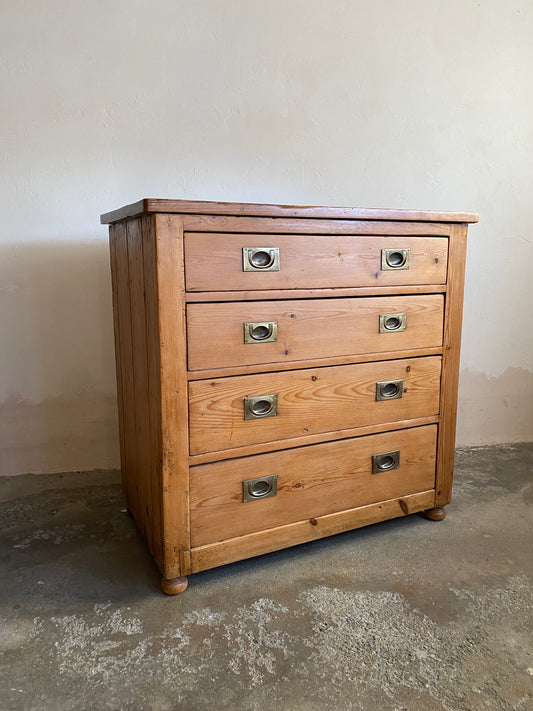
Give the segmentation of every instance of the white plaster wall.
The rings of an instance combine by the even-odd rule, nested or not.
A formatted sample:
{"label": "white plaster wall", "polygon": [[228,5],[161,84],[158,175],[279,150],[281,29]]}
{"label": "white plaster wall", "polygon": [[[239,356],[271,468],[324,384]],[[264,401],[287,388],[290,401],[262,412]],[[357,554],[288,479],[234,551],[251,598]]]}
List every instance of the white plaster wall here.
{"label": "white plaster wall", "polygon": [[4,6],[0,25],[1,139],[0,306],[2,345],[0,352],[0,472],[15,474],[118,466],[111,303],[106,228],[99,226],[98,214],[146,196],[199,199],[479,211],[482,221],[470,231],[458,435],[459,444],[533,440],[532,274],[533,256],[533,81],[533,3],[529,0],[339,0],[201,1],[189,3],[168,0],[20,1]]}

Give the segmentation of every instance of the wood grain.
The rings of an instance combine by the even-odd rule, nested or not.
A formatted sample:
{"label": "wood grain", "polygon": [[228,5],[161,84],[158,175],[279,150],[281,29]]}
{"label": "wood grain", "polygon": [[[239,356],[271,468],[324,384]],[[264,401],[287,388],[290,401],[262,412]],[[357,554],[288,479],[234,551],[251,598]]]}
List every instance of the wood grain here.
{"label": "wood grain", "polygon": [[126,427],[125,420],[126,416],[124,398],[123,383],[125,362],[123,366],[124,357],[121,339],[124,335],[124,328],[121,324],[121,311],[120,313],[122,286],[119,282],[121,271],[120,260],[122,253],[125,231],[125,224],[110,225],[109,232],[110,262],[111,272],[114,334],[115,354],[115,369],[117,388],[117,399],[119,430],[120,455],[122,486],[126,501],[128,501],[128,490],[126,452]]}
{"label": "wood grain", "polygon": [[350,427],[323,433],[308,434],[271,442],[263,442],[223,451],[210,452],[189,457],[190,466],[249,456],[271,451],[280,451],[293,448],[306,446],[324,442],[335,441],[379,433],[394,431],[438,423],[439,419],[438,415],[428,416],[359,427]]}
{"label": "wood grain", "polygon": [[[437,427],[433,426],[416,428],[265,454],[191,468],[191,543],[194,547],[310,518],[315,518],[338,511],[405,496],[433,488],[435,479],[436,433]],[[243,503],[242,481],[269,475],[277,475],[277,495]],[[400,468],[391,471],[372,474],[372,455],[400,450]]]}
{"label": "wood grain", "polygon": [[147,386],[147,400],[141,406],[146,409],[144,415],[150,423],[148,444],[150,454],[147,472],[149,478],[152,504],[151,513],[152,528],[151,535],[151,551],[160,570],[165,569],[164,550],[164,536],[162,516],[163,498],[161,465],[162,459],[161,406],[160,368],[159,337],[157,254],[156,244],[155,221],[154,216],[144,216],[142,220],[142,245],[146,336]]}
{"label": "wood grain", "polygon": [[110,225],[109,230],[109,252],[111,272],[111,286],[113,309],[113,332],[115,344],[115,373],[117,388],[118,427],[119,433],[120,457],[121,467],[126,461],[126,449],[124,425],[124,394],[122,390],[122,364],[121,359],[122,351],[120,341],[120,324],[119,301],[117,241],[116,233],[123,229],[123,226]]}
{"label": "wood grain", "polygon": [[[198,292],[187,292],[186,299],[187,303],[230,301],[279,300],[290,299],[312,299],[369,296],[378,296],[383,295],[384,291],[382,287],[351,287],[347,288],[295,289],[262,290],[252,291],[220,291]],[[386,293],[390,295],[408,295],[442,293],[446,293],[446,285],[422,285],[392,286],[387,288]]]}
{"label": "wood grain", "polygon": [[[221,450],[262,442],[268,442],[303,435],[438,414],[441,360],[440,356],[311,369],[287,372],[252,375],[191,382],[189,388],[190,454]],[[278,394],[279,414],[275,417],[247,420],[243,420],[243,401],[245,397],[255,397],[268,394]],[[377,402],[375,398],[377,381],[393,380],[404,379],[404,393],[401,399]]]}
{"label": "wood grain", "polygon": [[[234,303],[189,304],[187,308],[188,352],[188,365],[191,370],[318,359],[374,353],[399,352],[412,349],[438,347],[442,346],[443,312],[444,300],[442,295],[402,297],[368,297],[356,299],[330,299],[307,301],[302,300],[269,302],[265,301]],[[273,342],[244,343],[244,324],[248,322],[275,322],[277,326],[277,340]],[[379,333],[380,314],[401,313],[406,314],[407,327],[403,332]]]}
{"label": "wood grain", "polygon": [[102,215],[101,222],[105,224],[151,212],[168,213],[192,213],[212,215],[248,215],[276,217],[281,216],[295,218],[300,217],[323,218],[373,219],[460,222],[477,222],[478,218],[477,214],[434,211],[404,210],[342,207],[304,206],[207,201],[196,201],[147,198]]}
{"label": "wood grain", "polygon": [[[367,236],[356,239],[348,236],[233,234],[224,235],[205,233],[185,234],[186,287],[188,291],[239,290],[351,287],[406,285],[419,284],[444,284],[446,279],[448,240],[444,238],[382,237]],[[247,246],[279,248],[280,270],[243,272],[242,248]],[[381,250],[385,248],[411,250],[409,269],[381,270]]]}
{"label": "wood grain", "polygon": [[424,510],[431,506],[434,499],[434,489],[395,499],[389,500],[294,523],[195,548],[191,552],[193,573],[277,550],[393,518],[400,517]]}
{"label": "wood grain", "polygon": [[122,429],[123,450],[121,460],[122,486],[128,509],[137,521],[141,532],[144,533],[144,518],[141,511],[141,484],[139,476],[135,439],[135,411],[133,355],[129,277],[128,243],[126,225],[121,223],[110,230],[111,252],[113,275],[113,280],[116,290],[114,307],[116,314],[115,347],[120,355],[120,368],[116,371],[121,380],[117,387],[119,399],[119,425]]}
{"label": "wood grain", "polygon": [[[271,372],[275,370],[279,372],[289,370],[294,370],[306,368],[390,360],[396,360],[398,356],[397,352],[383,353],[366,353],[359,355],[352,355],[306,360],[279,362],[274,365],[269,363],[241,366],[205,369],[205,370],[188,371],[189,380],[201,380],[238,375]],[[433,348],[411,349],[400,352],[402,358],[415,358],[442,354],[442,346]]]}
{"label": "wood grain", "polygon": [[185,302],[184,297],[183,262],[183,235],[181,217],[172,215],[155,215],[155,224],[157,264],[157,286],[159,325],[162,459],[161,468],[162,516],[164,535],[163,566],[163,577],[169,579],[187,575],[189,571],[181,570],[180,551],[190,550],[189,507],[188,496],[189,488],[187,398]]}
{"label": "wood grain", "polygon": [[450,243],[450,263],[444,325],[443,352],[443,366],[441,386],[441,423],[439,429],[435,507],[439,508],[448,503],[451,499],[454,464],[457,404],[462,323],[467,229],[465,225],[457,225],[452,228]]}
{"label": "wood grain", "polygon": [[146,318],[144,296],[145,292],[141,218],[129,221],[126,225],[127,233],[130,307],[131,311],[131,332],[133,363],[133,390],[135,433],[132,445],[135,449],[135,462],[138,502],[136,509],[137,515],[141,519],[140,528],[147,540],[150,549],[154,551],[154,536],[156,532],[152,519],[153,508],[158,506],[158,502],[152,500],[152,489],[150,479],[150,431]]}
{"label": "wood grain", "polygon": [[312,219],[297,218],[289,219],[285,218],[235,217],[196,215],[183,215],[184,231],[191,234],[196,233],[249,233],[274,234],[342,235],[363,236],[373,235],[422,236],[437,236],[448,237],[450,230],[450,224],[438,222],[399,222],[372,220]]}

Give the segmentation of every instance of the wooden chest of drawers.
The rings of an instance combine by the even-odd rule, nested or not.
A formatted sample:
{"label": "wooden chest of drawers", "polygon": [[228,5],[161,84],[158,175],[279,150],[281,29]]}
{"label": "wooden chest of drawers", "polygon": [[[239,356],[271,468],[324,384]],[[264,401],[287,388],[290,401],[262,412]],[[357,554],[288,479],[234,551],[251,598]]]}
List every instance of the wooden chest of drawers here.
{"label": "wooden chest of drawers", "polygon": [[110,233],[122,478],[127,503],[162,574],[162,589],[171,595],[184,590],[190,573],[391,518],[422,511],[439,521],[451,496],[467,223],[478,221],[474,214],[218,203],[147,199],[101,216]]}

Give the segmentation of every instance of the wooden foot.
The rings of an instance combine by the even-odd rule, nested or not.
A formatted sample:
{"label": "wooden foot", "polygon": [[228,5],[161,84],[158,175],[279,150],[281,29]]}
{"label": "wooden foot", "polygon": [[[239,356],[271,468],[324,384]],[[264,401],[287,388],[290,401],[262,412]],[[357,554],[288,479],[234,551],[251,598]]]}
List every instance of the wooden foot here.
{"label": "wooden foot", "polygon": [[446,515],[445,509],[441,507],[437,507],[426,511],[425,512],[426,517],[431,520],[436,521],[440,521],[444,519]]}
{"label": "wooden foot", "polygon": [[164,593],[168,595],[176,595],[184,592],[187,587],[188,583],[188,577],[179,577],[170,579],[162,578],[161,583],[161,587]]}

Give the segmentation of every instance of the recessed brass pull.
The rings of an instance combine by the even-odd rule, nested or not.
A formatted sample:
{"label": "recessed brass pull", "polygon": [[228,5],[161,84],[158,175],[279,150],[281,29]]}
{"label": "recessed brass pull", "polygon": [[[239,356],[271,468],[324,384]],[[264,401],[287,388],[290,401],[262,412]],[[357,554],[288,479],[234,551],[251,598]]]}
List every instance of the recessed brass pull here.
{"label": "recessed brass pull", "polygon": [[399,469],[400,465],[400,450],[397,450],[378,454],[372,456],[372,473],[374,474]]}
{"label": "recessed brass pull", "polygon": [[382,333],[401,332],[406,330],[407,324],[406,317],[406,313],[391,313],[387,314],[380,314],[379,319],[379,332]]}
{"label": "recessed brass pull", "polygon": [[376,395],[375,397],[376,401],[393,400],[402,398],[403,392],[403,380],[392,380],[388,381],[376,382]]}
{"label": "recessed brass pull", "polygon": [[381,270],[390,270],[409,269],[410,255],[410,248],[405,249],[398,248],[394,249],[381,249]]}
{"label": "recessed brass pull", "polygon": [[271,322],[247,322],[243,324],[244,334],[244,344],[257,343],[273,342],[277,341],[277,321]]}
{"label": "recessed brass pull", "polygon": [[279,248],[275,247],[242,247],[243,261],[243,271],[279,271],[280,267]]}
{"label": "recessed brass pull", "polygon": [[242,488],[243,502],[248,502],[277,495],[277,475],[269,475],[262,477],[246,480],[242,482]]}
{"label": "recessed brass pull", "polygon": [[278,412],[278,394],[272,394],[253,397],[244,397],[244,419],[247,420],[257,419],[277,416]]}

